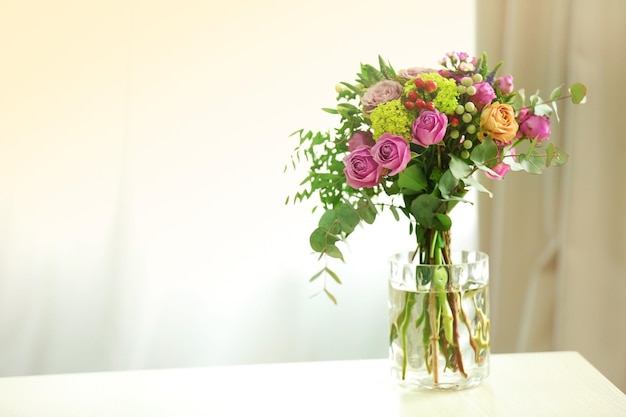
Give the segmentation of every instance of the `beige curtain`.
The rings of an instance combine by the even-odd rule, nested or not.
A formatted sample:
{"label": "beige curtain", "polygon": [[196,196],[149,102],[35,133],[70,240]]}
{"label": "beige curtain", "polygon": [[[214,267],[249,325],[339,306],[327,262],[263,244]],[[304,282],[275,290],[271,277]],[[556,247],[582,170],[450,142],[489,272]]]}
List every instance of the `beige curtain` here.
{"label": "beige curtain", "polygon": [[525,88],[529,94],[539,89],[546,98],[554,86],[583,81],[588,86],[588,102],[580,107],[564,101],[559,107],[561,122],[553,125],[552,139],[569,152],[570,160],[565,166],[550,170],[539,177],[513,172],[504,181],[488,184],[494,192],[494,199],[480,197],[481,247],[491,254],[493,282],[493,344],[495,352],[562,350],[577,350],[622,390],[626,391],[626,187],[626,142],[623,137],[626,90],[626,4],[623,0],[579,1],[526,0],[522,1],[477,0],[477,50],[488,52],[492,65],[503,59],[502,73],[513,73],[517,88]]}

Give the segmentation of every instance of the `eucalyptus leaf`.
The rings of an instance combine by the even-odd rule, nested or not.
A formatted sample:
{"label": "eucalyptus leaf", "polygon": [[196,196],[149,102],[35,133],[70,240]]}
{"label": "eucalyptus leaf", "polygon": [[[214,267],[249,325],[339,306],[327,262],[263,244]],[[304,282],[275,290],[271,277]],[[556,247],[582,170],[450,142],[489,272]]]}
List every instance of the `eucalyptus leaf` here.
{"label": "eucalyptus leaf", "polygon": [[578,82],[571,85],[569,90],[572,97],[571,98],[573,103],[576,104],[584,103],[586,100],[586,93],[587,91],[585,86],[581,83],[578,83]]}
{"label": "eucalyptus leaf", "polygon": [[339,239],[338,237],[330,233],[325,229],[319,227],[314,230],[310,236],[310,245],[312,249],[316,252],[322,253],[326,251],[327,247],[330,245],[334,245]]}
{"label": "eucalyptus leaf", "polygon": [[465,162],[461,159],[453,155],[450,155],[450,161],[449,166],[450,170],[455,178],[464,180],[467,177],[472,173],[471,167]]}
{"label": "eucalyptus leaf", "polygon": [[487,137],[478,145],[473,149],[470,155],[471,160],[478,165],[483,165],[489,162],[495,162],[495,160],[498,156],[497,146],[491,138]]}
{"label": "eucalyptus leaf", "polygon": [[318,226],[323,229],[333,234],[339,234],[342,230],[341,224],[338,219],[337,211],[331,209],[326,211],[322,216],[319,221]]}
{"label": "eucalyptus leaf", "polygon": [[550,100],[554,100],[558,99],[561,95],[563,86],[560,86],[554,89],[553,90],[550,95]]}
{"label": "eucalyptus leaf", "polygon": [[410,210],[417,222],[424,227],[429,228],[434,228],[440,224],[436,220],[435,213],[439,211],[442,202],[437,198],[429,194],[422,194],[413,200],[411,204]]}
{"label": "eucalyptus leaf", "polygon": [[459,180],[453,174],[451,170],[446,170],[440,179],[438,185],[439,190],[444,198],[449,198],[457,188],[459,184]]}
{"label": "eucalyptus leaf", "polygon": [[425,190],[428,184],[427,179],[425,175],[421,169],[416,165],[408,165],[404,170],[399,173],[398,178],[398,185],[405,194],[416,194]]}
{"label": "eucalyptus leaf", "polygon": [[324,253],[331,257],[339,259],[343,261],[344,260],[342,252],[333,244],[334,245],[327,245],[325,249]]}
{"label": "eucalyptus leaf", "polygon": [[375,220],[377,212],[373,205],[365,199],[361,199],[358,204],[357,211],[362,219],[368,224],[372,224]]}
{"label": "eucalyptus leaf", "polygon": [[335,210],[336,214],[336,218],[341,226],[341,230],[347,234],[351,234],[360,221],[361,219],[358,212],[351,206],[347,204],[343,204]]}
{"label": "eucalyptus leaf", "polygon": [[343,284],[342,283],[338,276],[334,271],[327,267],[325,267],[324,270],[331,278],[339,284]]}

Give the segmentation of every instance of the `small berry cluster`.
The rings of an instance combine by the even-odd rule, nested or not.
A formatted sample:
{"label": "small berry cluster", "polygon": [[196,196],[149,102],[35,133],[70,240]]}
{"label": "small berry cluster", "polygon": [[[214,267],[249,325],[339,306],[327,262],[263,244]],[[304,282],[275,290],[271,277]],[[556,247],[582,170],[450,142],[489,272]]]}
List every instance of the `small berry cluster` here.
{"label": "small berry cluster", "polygon": [[[463,104],[459,104],[455,110],[455,114],[448,117],[452,128],[450,131],[450,138],[455,139],[460,138],[462,133],[472,136],[477,133],[477,128],[474,122],[478,112],[476,105],[471,101],[467,101]],[[477,93],[477,88],[472,84],[481,82],[483,79],[480,74],[474,74],[470,76],[463,77],[458,85],[457,90],[461,96],[464,95],[471,97]],[[459,156],[463,159],[468,159],[470,155],[469,152],[473,145],[472,140],[465,136],[462,140],[462,149]],[[464,132],[461,132],[461,123],[464,123]]]}
{"label": "small berry cluster", "polygon": [[[425,91],[429,95],[433,94],[438,88],[436,82],[432,80],[428,80],[424,81],[422,78],[418,77],[414,79],[414,83],[418,91],[409,91],[406,96],[406,100],[404,104],[405,108],[409,110],[413,110],[416,109],[421,110],[426,109],[431,111],[435,109],[435,104],[431,101],[427,101],[420,97],[419,90]],[[425,94],[422,96],[427,97]]]}

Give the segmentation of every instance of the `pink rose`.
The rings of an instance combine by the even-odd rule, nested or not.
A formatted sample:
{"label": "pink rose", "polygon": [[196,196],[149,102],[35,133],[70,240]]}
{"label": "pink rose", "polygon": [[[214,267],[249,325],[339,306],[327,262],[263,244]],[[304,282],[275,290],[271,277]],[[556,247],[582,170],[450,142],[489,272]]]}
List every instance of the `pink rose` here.
{"label": "pink rose", "polygon": [[345,165],[344,172],[347,184],[356,189],[364,187],[373,187],[381,183],[383,168],[374,159],[370,151],[371,148],[363,145],[352,152],[345,156],[343,161]]}
{"label": "pink rose", "polygon": [[490,169],[497,175],[494,175],[485,171],[485,175],[489,178],[495,180],[501,180],[511,169],[510,165],[504,162],[504,159],[507,158],[517,160],[517,157],[512,155],[515,155],[515,149],[511,148],[506,152],[504,157],[502,157],[503,148],[498,148],[498,157],[502,160]]}
{"label": "pink rose", "polygon": [[475,104],[478,110],[483,110],[484,106],[492,102],[493,99],[496,98],[496,94],[490,84],[486,82],[481,82],[473,84],[476,88],[476,92],[474,95],[470,96],[469,100]]}
{"label": "pink rose", "polygon": [[537,139],[537,142],[540,143],[544,140],[549,139],[551,133],[550,122],[549,118],[547,116],[529,115],[520,125],[520,129],[522,133],[526,136],[531,139]]}
{"label": "pink rose", "polygon": [[513,80],[513,76],[509,74],[505,76],[496,78],[496,85],[499,90],[505,95],[512,93],[514,86]]}
{"label": "pink rose", "polygon": [[500,162],[490,169],[496,173],[498,175],[494,175],[488,172],[485,172],[485,174],[488,178],[496,180],[500,180],[503,179],[506,174],[506,173],[510,171],[510,166],[503,162]]}
{"label": "pink rose", "polygon": [[400,98],[403,93],[403,86],[399,82],[388,80],[382,80],[371,86],[364,94],[362,98],[362,102],[364,107],[364,112],[369,114],[380,104]]}
{"label": "pink rose", "polygon": [[372,133],[369,131],[356,131],[348,141],[348,150],[351,152],[363,145],[368,147],[372,147],[375,143]]}
{"label": "pink rose", "polygon": [[406,139],[400,136],[396,136],[389,133],[384,133],[377,141],[371,150],[372,155],[375,161],[382,167],[390,170],[389,175],[394,175],[405,169],[411,158],[411,154],[409,145]]}
{"label": "pink rose", "polygon": [[413,123],[411,129],[412,142],[425,147],[441,142],[443,139],[445,134],[448,121],[446,115],[435,110],[423,110],[418,117]]}

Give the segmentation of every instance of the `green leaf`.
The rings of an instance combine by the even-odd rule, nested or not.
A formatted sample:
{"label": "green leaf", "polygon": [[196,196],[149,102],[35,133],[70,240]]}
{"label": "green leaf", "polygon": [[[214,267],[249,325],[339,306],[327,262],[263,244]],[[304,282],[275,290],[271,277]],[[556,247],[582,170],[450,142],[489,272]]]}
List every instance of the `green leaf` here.
{"label": "green leaf", "polygon": [[397,182],[399,187],[402,189],[404,194],[411,195],[417,194],[425,190],[428,184],[427,179],[425,175],[421,169],[416,165],[410,165],[399,173]]}
{"label": "green leaf", "polygon": [[456,190],[459,184],[459,180],[454,176],[451,170],[446,170],[440,179],[438,185],[439,190],[444,198],[449,198],[452,193]]}
{"label": "green leaf", "polygon": [[555,149],[555,147],[553,143],[550,143],[546,149],[546,159],[545,163],[546,167],[549,166],[550,166],[551,162],[554,157]]}
{"label": "green leaf", "polygon": [[498,155],[497,146],[491,138],[487,137],[478,145],[473,149],[470,155],[471,160],[478,165],[484,165],[488,162],[494,162]]}
{"label": "green leaf", "polygon": [[552,112],[552,106],[549,104],[542,103],[544,104],[539,104],[534,107],[534,111],[532,112],[536,115],[541,116],[550,116]]}
{"label": "green leaf", "polygon": [[450,155],[451,161],[450,159],[449,166],[450,170],[455,178],[463,180],[471,174],[472,170],[470,166],[465,162],[461,159],[453,155]]}
{"label": "green leaf", "polygon": [[552,91],[550,95],[550,100],[556,100],[561,96],[562,90],[562,86],[559,86]]}
{"label": "green leaf", "polygon": [[335,210],[330,209],[325,212],[322,216],[319,221],[318,226],[323,229],[334,235],[341,233],[342,229],[337,213]]}
{"label": "green leaf", "polygon": [[489,195],[490,198],[493,197],[493,193],[491,192],[478,181],[475,177],[471,176],[464,180],[467,184],[475,188],[478,192],[483,192]]}
{"label": "green leaf", "polygon": [[338,114],[340,113],[336,110],[338,109],[328,108],[322,108],[322,110],[328,113],[333,114]]}
{"label": "green leaf", "polygon": [[411,204],[410,211],[413,215],[419,224],[427,228],[435,228],[435,226],[439,226],[439,222],[436,220],[435,213],[438,212],[442,202],[437,198],[429,194],[423,194],[415,198]]}
{"label": "green leaf", "polygon": [[370,202],[365,199],[361,199],[358,204],[357,211],[362,219],[368,224],[372,224],[375,220],[377,212],[374,206]]}
{"label": "green leaf", "polygon": [[309,282],[312,282],[318,278],[325,272],[326,268],[323,268],[312,276],[309,280]]}
{"label": "green leaf", "polygon": [[335,297],[330,291],[325,288],[324,291],[324,292],[332,302],[336,305],[337,305],[337,301]]}
{"label": "green leaf", "polygon": [[586,93],[587,91],[585,86],[581,83],[575,83],[571,85],[569,90],[572,97],[571,98],[573,103],[576,104],[584,103],[586,100]]}
{"label": "green leaf", "polygon": [[330,233],[325,229],[318,227],[312,233],[309,240],[311,248],[316,252],[322,253],[326,252],[328,245],[334,245],[339,239],[338,237]]}
{"label": "green leaf", "polygon": [[344,261],[343,255],[341,251],[333,244],[334,245],[327,245],[324,251],[324,253],[331,257]]}
{"label": "green leaf", "polygon": [[341,228],[346,234],[350,234],[355,228],[357,226],[361,219],[358,212],[351,206],[346,204],[341,204],[336,210],[336,219],[340,222]]}
{"label": "green leaf", "polygon": [[520,156],[520,163],[524,170],[525,171],[532,174],[541,174],[545,166],[545,157],[538,154],[534,150],[526,154]]}
{"label": "green leaf", "polygon": [[554,146],[554,152],[553,156],[550,161],[549,165],[552,166],[560,166],[564,164],[568,161],[569,157],[569,154],[565,151],[561,149],[556,146]]}
{"label": "green leaf", "polygon": [[396,221],[399,221],[400,219],[397,209],[395,206],[391,205],[390,208],[391,213],[392,211],[393,216]]}
{"label": "green leaf", "polygon": [[327,267],[325,267],[324,270],[331,278],[339,284],[343,284],[342,283],[337,274],[333,271]]}
{"label": "green leaf", "polygon": [[520,89],[517,94],[514,94],[511,101],[511,106],[517,111],[521,110],[524,106],[525,97],[524,96],[524,90]]}
{"label": "green leaf", "polygon": [[448,215],[440,213],[435,213],[435,217],[438,223],[438,224],[435,228],[438,230],[448,230],[450,229],[452,225],[452,221],[450,217]]}

